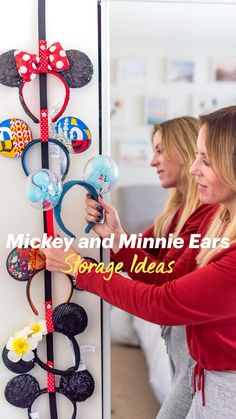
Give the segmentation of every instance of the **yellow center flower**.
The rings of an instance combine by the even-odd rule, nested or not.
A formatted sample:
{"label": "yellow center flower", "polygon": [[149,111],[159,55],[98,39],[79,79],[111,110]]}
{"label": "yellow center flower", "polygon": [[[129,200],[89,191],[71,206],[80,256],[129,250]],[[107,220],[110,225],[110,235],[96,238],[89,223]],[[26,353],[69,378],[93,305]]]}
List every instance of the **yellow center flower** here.
{"label": "yellow center flower", "polygon": [[13,349],[18,355],[22,355],[28,352],[30,346],[28,342],[21,337],[17,338],[16,338],[13,343]]}
{"label": "yellow center flower", "polygon": [[38,323],[36,323],[32,325],[31,328],[34,333],[36,333],[42,330],[42,326]]}

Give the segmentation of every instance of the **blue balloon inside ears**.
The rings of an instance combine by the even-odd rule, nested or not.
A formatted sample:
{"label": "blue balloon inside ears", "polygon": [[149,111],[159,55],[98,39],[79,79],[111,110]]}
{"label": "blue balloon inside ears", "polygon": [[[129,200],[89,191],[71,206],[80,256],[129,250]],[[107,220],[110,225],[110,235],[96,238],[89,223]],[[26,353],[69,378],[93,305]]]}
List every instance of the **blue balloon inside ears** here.
{"label": "blue balloon inside ears", "polygon": [[27,197],[30,202],[34,204],[34,203],[39,202],[42,197],[42,193],[37,188],[32,186],[32,187],[27,190]]}
{"label": "blue balloon inside ears", "polygon": [[58,204],[62,191],[62,185],[60,180],[51,172],[47,169],[42,169],[32,173],[27,177],[26,192],[26,198],[34,208],[44,210],[48,210],[54,208]]}
{"label": "blue balloon inside ears", "polygon": [[111,191],[115,185],[118,179],[118,169],[116,163],[109,156],[100,155],[90,159],[86,164],[83,171],[83,176],[85,180],[93,185],[97,190],[100,195]]}
{"label": "blue balloon inside ears", "polygon": [[35,173],[33,179],[34,177],[34,183],[38,186],[46,186],[46,188],[49,184],[49,178],[48,173],[47,173],[43,171],[39,171]]}

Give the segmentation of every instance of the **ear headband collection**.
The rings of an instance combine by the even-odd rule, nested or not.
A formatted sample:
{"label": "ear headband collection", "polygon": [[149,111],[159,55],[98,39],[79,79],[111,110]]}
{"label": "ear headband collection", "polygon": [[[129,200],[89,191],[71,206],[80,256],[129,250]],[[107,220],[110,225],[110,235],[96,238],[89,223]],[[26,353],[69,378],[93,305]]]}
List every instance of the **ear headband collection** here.
{"label": "ear headband collection", "polygon": [[[118,178],[118,169],[116,163],[109,157],[101,155],[90,159],[86,164],[84,168],[83,173],[84,180],[72,180],[65,183],[57,205],[54,208],[54,214],[57,222],[61,229],[70,237],[76,238],[75,236],[65,225],[62,220],[61,212],[62,208],[62,203],[64,198],[67,193],[73,186],[78,185],[84,187],[88,192],[94,200],[98,201],[98,197],[103,195],[103,193],[110,192],[113,188]],[[89,222],[84,232],[88,234],[93,226],[93,222]]]}
{"label": "ear headband collection", "polygon": [[87,315],[83,308],[74,303],[60,304],[54,311],[53,316],[53,324],[56,331],[64,334],[71,342],[73,347],[75,358],[75,366],[67,369],[65,371],[52,368],[40,360],[37,354],[37,346],[43,335],[47,334],[46,326],[46,321],[39,321],[27,327],[10,338],[2,354],[2,358],[5,365],[13,372],[22,374],[9,381],[5,389],[5,396],[8,402],[15,406],[28,409],[28,415],[30,415],[34,401],[41,395],[47,393],[48,389],[40,390],[39,385],[36,379],[27,373],[33,368],[36,363],[46,371],[61,375],[60,384],[54,391],[63,395],[69,399],[73,404],[73,413],[72,418],[76,419],[76,402],[80,402],[84,401],[93,394],[95,385],[92,375],[87,370],[77,371],[79,365],[80,357],[79,347],[74,337],[76,335],[83,332],[87,326]]}
{"label": "ear headband collection", "polygon": [[[49,144],[57,145],[65,155],[67,171],[64,175],[64,179],[69,169],[70,162],[69,159],[68,152],[76,154],[82,153],[90,147],[92,138],[91,133],[87,125],[81,120],[75,117],[68,116],[60,119],[54,126],[54,137],[48,139]],[[0,154],[1,154],[7,157],[18,157],[22,156],[22,162],[23,168],[27,176],[29,173],[26,168],[26,155],[33,145],[41,143],[41,139],[33,140],[30,128],[25,122],[17,118],[9,118],[0,123]],[[31,147],[27,147],[29,144]]]}
{"label": "ear headband collection", "polygon": [[[58,120],[66,108],[69,100],[70,88],[80,88],[89,83],[93,74],[93,66],[88,56],[82,52],[75,50],[64,51],[58,41],[47,49],[45,19],[45,0],[38,0],[39,52],[38,56],[25,51],[12,50],[0,55],[0,83],[6,86],[17,87],[21,104],[27,115],[36,123],[40,123],[40,140],[33,140],[30,130],[24,122],[15,118],[4,121],[0,124],[0,154],[10,157],[17,157],[22,156],[22,165],[27,178],[27,196],[33,207],[44,209],[44,233],[54,236],[52,209],[59,204],[59,219],[62,199],[59,203],[60,198],[75,184],[82,186],[97,200],[102,190],[88,180],[68,182],[65,186],[60,185],[68,173],[70,162],[69,153],[80,153],[88,149],[91,143],[91,132],[85,123],[77,118],[68,116]],[[13,248],[7,259],[7,268],[9,273],[15,280],[27,282],[26,292],[29,303],[34,312],[38,313],[32,301],[30,294],[32,280],[37,273],[44,270],[45,288],[45,313],[46,321],[28,326],[10,338],[2,353],[3,362],[11,371],[20,375],[10,380],[5,389],[5,398],[13,405],[18,407],[27,408],[29,417],[31,417],[33,403],[41,394],[49,393],[50,419],[57,419],[57,411],[55,393],[60,393],[69,399],[73,405],[72,419],[75,419],[77,410],[76,403],[86,400],[94,392],[94,379],[87,370],[78,371],[80,360],[80,349],[75,337],[86,329],[88,321],[87,315],[83,308],[74,303],[69,302],[74,288],[76,288],[73,278],[68,275],[71,287],[67,301],[52,310],[51,273],[45,270],[45,261],[38,250],[30,248]],[[52,119],[55,123],[53,138],[48,139],[48,119],[46,75],[57,77],[63,84],[65,91],[64,100],[61,107]],[[73,366],[64,370],[54,367],[53,340],[53,332],[61,333],[67,337],[73,350],[75,361]],[[24,92],[25,84],[30,82],[39,74],[40,106],[40,117],[33,114],[25,101]],[[34,145],[41,143],[42,169],[30,172],[27,160]],[[59,149],[60,159],[60,175],[56,176],[49,169],[49,146]],[[36,364],[48,373],[48,387],[41,390],[36,379],[28,373]],[[47,363],[39,357],[37,348],[44,335],[46,335]],[[55,387],[54,374],[61,375],[59,387]],[[103,172],[101,176],[107,179],[111,174]],[[87,225],[86,232],[90,231],[92,225]],[[62,151],[63,163],[61,158]]]}
{"label": "ear headband collection", "polygon": [[[63,190],[60,182],[64,180],[69,171],[70,163],[68,148],[76,153],[81,152],[87,149],[91,142],[91,135],[89,129],[83,122],[76,118],[70,117],[66,117],[61,119],[55,127],[56,136],[61,140],[53,139],[48,139],[48,144],[57,146],[64,156],[65,164],[62,171],[60,180],[53,173],[46,169],[41,169],[30,174],[27,165],[27,156],[34,145],[42,143],[40,139],[32,140],[30,130],[24,122],[13,118],[5,121],[0,126],[0,135],[3,139],[0,143],[0,153],[10,156],[22,156],[22,166],[27,178],[27,189],[26,194],[27,198],[34,207],[45,210],[54,208],[55,217],[61,229],[72,238],[76,236],[66,228],[61,217],[62,202],[66,193],[76,184],[85,188],[94,199],[98,201],[98,196],[103,194],[112,190],[118,178],[118,170],[114,161],[109,157],[100,155],[89,160],[84,168],[84,180],[76,180],[70,181],[63,185]],[[89,233],[94,223],[89,223],[84,232]],[[21,140],[15,141],[16,129]],[[81,137],[80,132],[82,132],[82,139],[77,139]]]}
{"label": "ear headband collection", "polygon": [[[99,195],[102,196],[102,193],[110,192],[114,186],[118,178],[118,169],[114,161],[110,158],[106,156],[100,155],[88,161],[84,168],[84,178],[87,180],[72,180],[63,184],[62,189],[59,194],[59,186],[55,186],[52,182],[48,182],[48,189],[50,186],[50,190],[57,188],[58,193],[54,200],[55,194],[51,197],[47,190],[43,192],[35,187],[40,187],[39,183],[35,185],[34,177],[41,178],[45,176],[45,170],[33,173],[28,177],[31,181],[27,195],[29,200],[33,203],[40,201],[42,209],[46,210],[49,208],[54,208],[54,214],[59,227],[69,236],[75,238],[75,236],[71,231],[67,229],[62,219],[61,212],[63,199],[69,190],[76,185],[81,186],[86,189],[94,200],[98,201]],[[23,156],[22,162],[25,173],[29,174],[25,164],[25,156],[28,150],[32,147],[33,143],[30,143],[27,147]],[[94,224],[90,222],[85,229],[85,233],[89,233]],[[64,179],[64,175],[67,171],[66,168],[62,178]],[[42,194],[46,192],[46,197]]]}
{"label": "ear headband collection", "polygon": [[53,123],[59,118],[66,108],[69,100],[69,88],[81,88],[90,82],[93,74],[93,66],[88,56],[81,51],[73,50],[64,51],[58,41],[48,48],[46,48],[46,42],[41,44],[41,52],[46,58],[47,65],[40,62],[40,57],[35,54],[31,54],[23,51],[13,50],[8,51],[0,55],[0,83],[6,86],[19,88],[19,95],[21,103],[26,113],[35,123],[39,123],[39,119],[30,111],[25,102],[23,92],[25,83],[31,81],[40,73],[46,73],[54,75],[61,80],[65,88],[65,98],[61,109],[53,119]]}

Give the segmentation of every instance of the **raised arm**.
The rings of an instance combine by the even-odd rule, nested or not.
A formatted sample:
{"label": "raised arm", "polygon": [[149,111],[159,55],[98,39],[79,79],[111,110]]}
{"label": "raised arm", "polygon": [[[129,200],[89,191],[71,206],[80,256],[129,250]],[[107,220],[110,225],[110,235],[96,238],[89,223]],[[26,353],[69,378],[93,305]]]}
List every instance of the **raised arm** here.
{"label": "raised arm", "polygon": [[[208,225],[218,208],[208,205],[201,205],[189,218],[184,225],[178,237],[180,237],[183,241],[183,247],[179,248],[172,247],[166,252],[159,252],[164,253],[164,257],[156,259],[155,257],[147,253],[145,249],[132,248],[128,247],[128,248],[122,247],[117,253],[112,256],[113,260],[124,263],[124,268],[132,279],[149,284],[156,284],[161,285],[168,281],[175,279],[189,272],[193,271],[196,267],[195,258],[198,252],[198,250],[189,249],[189,241],[192,234],[199,232],[203,238]],[[175,261],[172,273],[165,274],[158,272],[148,273],[144,276],[142,272],[136,273],[132,266],[135,259],[137,263],[146,261],[146,267],[152,263],[163,263],[166,271],[170,262]]]}
{"label": "raised arm", "polygon": [[236,314],[236,284],[235,280],[236,268],[236,246],[231,250],[224,250],[208,265],[184,276],[175,281],[170,282],[161,286],[153,285],[149,285],[141,282],[128,280],[115,273],[110,281],[104,281],[103,275],[93,272],[85,274],[78,274],[76,280],[79,287],[96,295],[102,298],[109,303],[132,314],[151,322],[163,325],[188,325],[214,322],[220,319],[229,319]]}

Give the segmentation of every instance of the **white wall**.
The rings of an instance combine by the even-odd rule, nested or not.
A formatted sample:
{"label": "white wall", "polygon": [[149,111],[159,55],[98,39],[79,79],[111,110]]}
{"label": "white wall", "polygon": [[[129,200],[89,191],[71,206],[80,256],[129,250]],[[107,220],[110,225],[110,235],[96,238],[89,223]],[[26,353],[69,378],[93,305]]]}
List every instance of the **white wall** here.
{"label": "white wall", "polygon": [[[112,154],[119,162],[119,143],[123,140],[149,140],[152,126],[145,123],[145,100],[150,97],[166,98],[168,102],[167,119],[178,116],[189,115],[197,116],[201,110],[197,105],[202,99],[210,103],[214,97],[217,101],[217,108],[236,103],[235,82],[216,82],[213,78],[214,61],[218,59],[228,59],[234,57],[234,49],[230,48],[205,47],[202,44],[200,48],[175,47],[173,38],[173,47],[168,47],[148,44],[145,48],[136,46],[116,45],[111,47],[111,98],[123,101],[123,108],[117,109],[117,113],[111,120]],[[195,61],[195,78],[193,83],[165,81],[168,62],[172,59]],[[148,167],[148,163],[142,167],[130,168],[128,166],[120,168],[119,185],[123,186],[127,185],[148,184],[157,182],[156,176],[152,169]],[[137,80],[127,80],[120,82],[117,78],[117,65],[120,59],[137,58],[143,60],[146,66],[146,76]]]}
{"label": "white wall", "polygon": [[[166,98],[168,103],[166,119],[186,115],[197,116],[204,111],[211,111],[212,101],[216,102],[216,108],[236,103],[235,82],[214,82],[214,66],[217,61],[222,63],[229,59],[233,60],[236,68],[234,39],[236,35],[234,20],[236,12],[236,5],[223,2],[201,2],[173,2],[175,3],[155,1],[111,1],[111,98],[113,102],[118,100],[123,104],[111,118],[111,155],[119,164],[119,175],[118,188],[113,191],[111,197],[114,205],[121,213],[125,203],[120,202],[119,188],[140,186],[140,196],[145,185],[157,185],[157,196],[160,188],[158,177],[155,172],[149,165],[151,157],[151,146],[150,141],[152,125],[146,124],[146,111],[145,102],[149,97]],[[195,62],[194,82],[171,82],[167,80],[168,66],[171,59]],[[147,160],[140,164],[120,163],[120,149],[124,140],[134,145],[134,154],[137,141],[146,141],[146,148]],[[120,61],[126,59],[137,59],[143,62],[146,70],[144,77],[132,77],[120,80],[118,70]],[[156,207],[154,203],[153,208],[148,210],[150,220],[152,209],[154,218],[156,214]],[[204,101],[209,109],[200,109],[199,103]]]}

